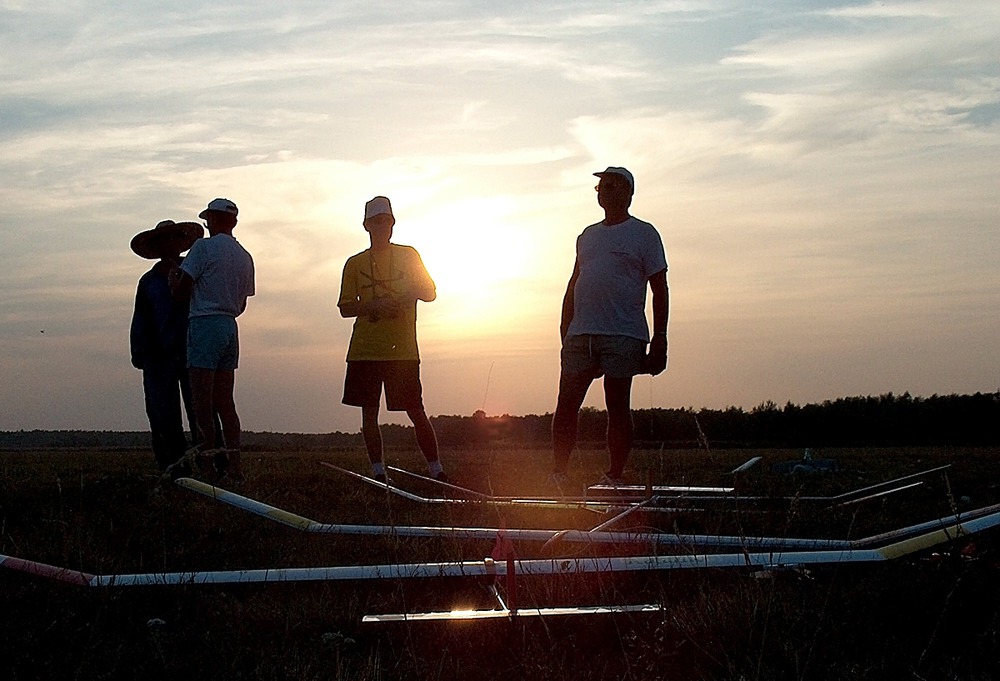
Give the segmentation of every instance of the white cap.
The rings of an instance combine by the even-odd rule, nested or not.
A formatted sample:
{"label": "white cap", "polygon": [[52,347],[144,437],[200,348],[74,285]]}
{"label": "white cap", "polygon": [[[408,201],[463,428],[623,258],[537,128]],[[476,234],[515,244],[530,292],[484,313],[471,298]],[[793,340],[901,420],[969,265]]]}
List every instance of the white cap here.
{"label": "white cap", "polygon": [[386,214],[392,217],[393,215],[390,202],[388,198],[383,196],[376,196],[365,204],[365,220],[382,214]]}
{"label": "white cap", "polygon": [[609,166],[605,171],[592,173],[596,176],[601,177],[605,175],[618,175],[624,177],[628,182],[634,194],[635,186],[634,179],[632,173],[624,167],[617,167]]}
{"label": "white cap", "polygon": [[226,213],[236,216],[238,215],[238,209],[235,203],[228,199],[224,198],[216,198],[209,203],[206,209],[199,214],[199,218],[206,219],[206,214],[211,211]]}

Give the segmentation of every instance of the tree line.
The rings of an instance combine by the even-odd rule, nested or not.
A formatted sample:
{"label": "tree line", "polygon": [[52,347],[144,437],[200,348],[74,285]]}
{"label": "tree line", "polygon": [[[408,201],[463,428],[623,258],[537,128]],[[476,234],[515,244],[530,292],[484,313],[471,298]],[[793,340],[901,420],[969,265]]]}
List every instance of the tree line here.
{"label": "tree line", "polygon": [[[738,406],[725,409],[660,408],[634,410],[636,446],[668,449],[933,446],[992,446],[1000,444],[1000,392],[913,398],[909,393],[845,398],[800,406],[789,402],[782,407],[768,401],[748,410]],[[488,415],[480,410],[469,416],[447,415],[431,417],[441,446],[450,448],[473,447],[513,448],[549,446],[551,415]],[[0,449],[115,448],[131,449],[148,447],[149,433],[104,431],[33,431],[0,432]],[[315,451],[362,447],[361,434],[337,432],[322,434],[256,432],[244,432],[245,449],[269,451],[296,450]],[[603,446],[607,415],[603,410],[584,408],[579,417],[580,446]],[[410,426],[383,425],[383,438],[387,446],[406,449],[415,446]]]}
{"label": "tree line", "polygon": [[[924,397],[888,393],[880,396],[851,397],[800,406],[789,402],[783,408],[769,401],[748,410],[736,406],[725,409],[640,409],[633,412],[635,438],[638,446],[661,448],[808,447],[827,447],[940,445],[983,446],[1000,444],[1000,392]],[[551,414],[540,416],[488,416],[479,410],[471,417],[445,416],[434,419],[440,442],[447,447],[465,442],[480,444],[544,445],[548,442]],[[579,421],[580,443],[603,443],[607,419],[604,410],[583,408]]]}

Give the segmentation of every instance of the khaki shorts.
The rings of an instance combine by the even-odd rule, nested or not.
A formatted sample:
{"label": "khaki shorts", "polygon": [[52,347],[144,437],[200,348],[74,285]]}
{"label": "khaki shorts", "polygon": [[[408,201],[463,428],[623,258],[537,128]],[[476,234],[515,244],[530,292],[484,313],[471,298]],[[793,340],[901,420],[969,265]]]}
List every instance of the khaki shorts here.
{"label": "khaki shorts", "polygon": [[641,373],[647,343],[641,340],[627,336],[585,334],[569,336],[564,339],[561,354],[561,368],[563,373],[585,375],[594,378],[606,375],[612,378],[630,378]]}

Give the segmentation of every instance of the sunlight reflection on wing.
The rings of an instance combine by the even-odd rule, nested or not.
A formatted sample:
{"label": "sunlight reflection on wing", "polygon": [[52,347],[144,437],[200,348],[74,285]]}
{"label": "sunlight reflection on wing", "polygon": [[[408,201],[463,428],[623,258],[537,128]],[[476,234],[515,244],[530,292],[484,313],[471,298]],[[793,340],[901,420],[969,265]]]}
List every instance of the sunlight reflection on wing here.
{"label": "sunlight reflection on wing", "polygon": [[519,609],[515,614],[508,610],[455,610],[439,612],[412,613],[404,614],[366,615],[361,622],[368,623],[438,621],[463,621],[517,617],[556,617],[580,615],[610,615],[630,613],[643,613],[662,612],[662,607],[657,604],[627,604],[623,605],[589,606],[572,606]]}

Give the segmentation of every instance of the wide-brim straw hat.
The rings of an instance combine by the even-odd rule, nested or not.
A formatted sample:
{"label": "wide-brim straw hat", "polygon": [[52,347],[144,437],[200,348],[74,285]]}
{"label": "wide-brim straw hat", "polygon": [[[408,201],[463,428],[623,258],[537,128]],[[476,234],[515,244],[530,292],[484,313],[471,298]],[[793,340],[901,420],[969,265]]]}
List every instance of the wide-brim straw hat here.
{"label": "wide-brim straw hat", "polygon": [[178,240],[176,253],[180,253],[189,250],[196,240],[204,236],[204,228],[201,224],[194,222],[175,222],[171,220],[163,220],[153,228],[136,234],[131,241],[130,246],[133,251],[142,258],[151,259],[159,259],[162,255],[162,244],[166,238],[176,237]]}

